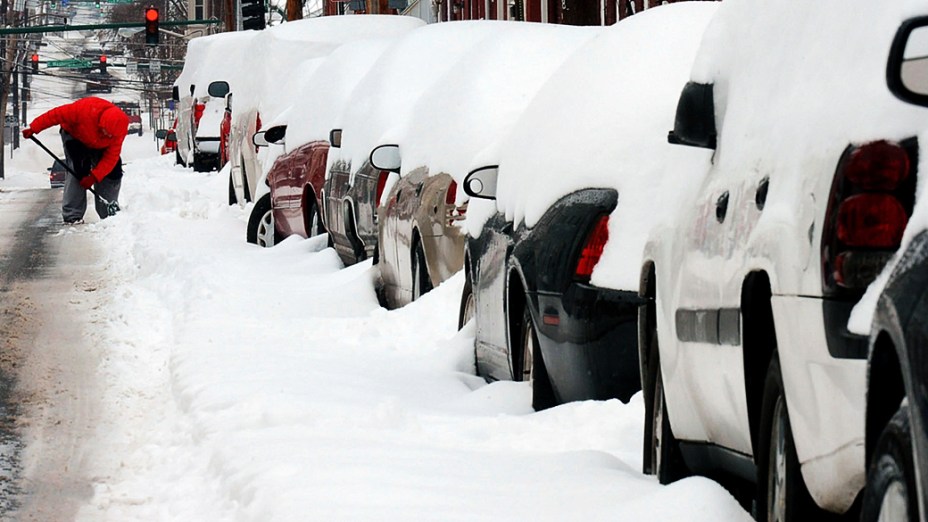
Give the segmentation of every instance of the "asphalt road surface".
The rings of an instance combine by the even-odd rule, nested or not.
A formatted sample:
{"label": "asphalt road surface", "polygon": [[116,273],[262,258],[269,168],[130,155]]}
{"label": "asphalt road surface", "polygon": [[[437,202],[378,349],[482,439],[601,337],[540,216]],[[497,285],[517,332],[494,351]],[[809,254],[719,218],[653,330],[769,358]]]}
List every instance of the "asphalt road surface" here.
{"label": "asphalt road surface", "polygon": [[0,520],[57,521],[74,520],[77,511],[93,494],[87,451],[91,446],[100,408],[100,391],[95,372],[101,356],[86,336],[91,325],[82,320],[100,298],[96,292],[100,269],[94,265],[97,255],[90,242],[80,230],[62,227],[60,213],[61,190],[36,190],[0,191]]}

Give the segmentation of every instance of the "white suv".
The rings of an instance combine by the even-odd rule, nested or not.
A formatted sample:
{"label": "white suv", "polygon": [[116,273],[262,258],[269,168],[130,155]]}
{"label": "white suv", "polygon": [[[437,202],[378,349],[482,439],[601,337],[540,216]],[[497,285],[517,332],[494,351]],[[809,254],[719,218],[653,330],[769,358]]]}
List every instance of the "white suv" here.
{"label": "white suv", "polygon": [[851,508],[865,483],[864,440],[867,340],[846,331],[849,313],[898,246],[913,205],[919,147],[914,136],[924,121],[919,113],[892,98],[883,81],[889,45],[903,14],[895,3],[862,1],[829,2],[744,0],[722,3],[704,38],[691,77],[680,98],[670,143],[695,147],[687,164],[676,166],[682,181],[696,187],[690,203],[679,210],[673,222],[656,229],[645,248],[639,291],[651,301],[639,313],[641,374],[646,406],[644,469],[666,483],[691,473],[712,474],[718,471],[757,484],[756,515],[763,520],[804,520],[820,507],[839,514]]}

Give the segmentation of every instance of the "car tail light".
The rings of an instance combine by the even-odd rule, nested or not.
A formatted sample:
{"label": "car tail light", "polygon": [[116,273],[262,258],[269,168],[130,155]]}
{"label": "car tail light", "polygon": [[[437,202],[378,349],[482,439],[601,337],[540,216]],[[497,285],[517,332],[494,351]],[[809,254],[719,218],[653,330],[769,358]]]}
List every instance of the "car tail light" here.
{"label": "car tail light", "polygon": [[[262,126],[262,122],[261,120],[260,113],[256,113],[255,126],[255,133],[256,133],[261,130]],[[255,146],[255,153],[257,154],[259,150],[259,146]]]}
{"label": "car tail light", "polygon": [[201,118],[205,110],[205,104],[197,103],[194,108],[194,120],[195,126],[198,126]]}
{"label": "car tail light", "polygon": [[846,179],[863,190],[872,191],[892,191],[908,176],[909,166],[909,159],[906,151],[899,146],[885,141],[879,141],[853,150],[850,154],[844,169]]}
{"label": "car tail light", "polygon": [[867,193],[852,196],[844,200],[838,208],[837,223],[837,234],[840,241],[849,247],[896,248],[900,243],[908,218],[899,200],[889,194],[873,194]]}
{"label": "car tail light", "polygon": [[390,172],[385,170],[381,170],[378,177],[376,192],[375,207],[380,205],[381,198],[383,194]]}
{"label": "car tail light", "polygon": [[455,206],[457,190],[458,185],[453,179],[448,187],[445,195],[446,215],[446,226],[449,227],[454,226],[456,222],[463,220],[466,217],[467,205],[466,201],[459,206]]}
{"label": "car tail light", "polygon": [[847,149],[839,162],[833,183],[822,238],[822,265],[823,287],[826,295],[859,295],[876,277],[899,246],[914,205],[916,150],[914,139],[904,144],[879,141]]}
{"label": "car tail light", "polygon": [[456,201],[457,183],[452,180],[446,192],[445,199],[445,205],[454,205],[455,201]]}
{"label": "car tail light", "polygon": [[575,274],[580,280],[588,281],[595,267],[599,261],[608,238],[608,231],[609,215],[602,215],[597,220],[587,237],[575,269]]}

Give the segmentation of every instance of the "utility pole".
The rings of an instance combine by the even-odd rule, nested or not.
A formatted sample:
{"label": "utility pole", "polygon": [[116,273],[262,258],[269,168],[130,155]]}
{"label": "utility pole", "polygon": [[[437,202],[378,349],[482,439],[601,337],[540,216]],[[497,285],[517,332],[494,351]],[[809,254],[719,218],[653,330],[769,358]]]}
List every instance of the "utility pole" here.
{"label": "utility pole", "polygon": [[19,125],[16,121],[16,109],[19,104],[18,94],[19,92],[19,80],[18,61],[16,58],[18,54],[17,50],[13,50],[14,59],[11,63],[11,74],[12,78],[11,85],[11,91],[12,99],[11,104],[13,109],[12,113],[14,120],[11,130],[12,149],[17,149],[19,146]]}
{"label": "utility pole", "polygon": [[[4,179],[5,167],[5,160],[4,156],[5,149],[6,109],[7,77],[4,64],[5,60],[0,60],[0,94],[0,119],[3,123],[4,132],[0,132],[0,179]],[[8,0],[0,0],[0,25],[6,25],[7,20]],[[0,38],[0,58],[6,58],[6,37],[5,35]]]}

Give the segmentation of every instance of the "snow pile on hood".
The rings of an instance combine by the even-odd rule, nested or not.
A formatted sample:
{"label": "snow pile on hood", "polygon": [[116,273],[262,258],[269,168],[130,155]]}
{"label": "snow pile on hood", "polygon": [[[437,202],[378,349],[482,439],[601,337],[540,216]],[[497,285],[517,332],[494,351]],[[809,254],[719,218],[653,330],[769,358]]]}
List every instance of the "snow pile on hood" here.
{"label": "snow pile on hood", "polygon": [[[432,88],[437,79],[447,72],[481,40],[512,28],[513,22],[481,21],[470,21],[428,25],[407,34],[389,48],[351,94],[352,103],[334,124],[344,130],[341,148],[330,150],[328,157],[328,167],[338,161],[348,161],[356,171],[367,159],[372,149],[381,144],[396,143],[405,133],[404,129],[415,104],[424,92]],[[435,121],[440,122],[446,115],[434,114]],[[457,92],[450,92],[449,96],[455,96]]]}
{"label": "snow pile on hood", "polygon": [[303,94],[287,114],[288,127],[286,138],[288,150],[292,150],[303,144],[318,140],[327,140],[338,116],[352,100],[351,96],[355,87],[378,60],[389,46],[395,42],[395,38],[377,38],[344,44],[329,55],[309,74],[303,68],[296,70],[297,83],[296,92]]}
{"label": "snow pile on hood", "polygon": [[[465,226],[472,235],[478,235],[487,218],[498,211],[517,224],[533,226],[546,210],[563,195],[587,187],[613,187],[619,192],[619,204],[611,220],[609,245],[594,275],[594,282],[605,286],[626,288],[634,274],[635,289],[641,252],[650,224],[663,209],[675,208],[675,197],[690,185],[675,175],[672,166],[681,160],[680,151],[666,144],[667,131],[672,128],[679,91],[686,81],[703,31],[718,3],[680,3],[651,9],[614,25],[573,54],[539,92],[502,147],[497,202],[471,201]],[[608,281],[596,279],[608,267]]]}
{"label": "snow pile on hood", "polygon": [[[428,166],[431,174],[448,173],[460,184],[469,170],[486,162],[497,162],[497,147],[544,82],[571,53],[602,31],[601,27],[578,27],[544,24],[512,22],[502,31],[479,42],[447,73],[426,90],[413,108],[406,133],[392,142],[399,144],[402,157],[402,171],[404,175],[420,166]],[[458,198],[463,199],[467,196],[460,190]]]}

